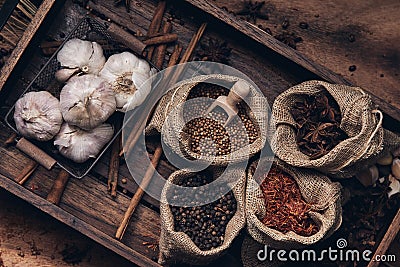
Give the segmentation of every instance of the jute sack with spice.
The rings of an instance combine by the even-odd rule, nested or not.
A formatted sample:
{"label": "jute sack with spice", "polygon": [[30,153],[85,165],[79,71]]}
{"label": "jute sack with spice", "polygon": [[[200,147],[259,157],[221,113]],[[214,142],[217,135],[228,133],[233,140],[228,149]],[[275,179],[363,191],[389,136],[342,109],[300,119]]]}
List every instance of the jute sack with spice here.
{"label": "jute sack with spice", "polygon": [[268,174],[264,172],[267,160],[263,159],[259,162],[252,163],[248,171],[248,178],[246,192],[246,211],[247,229],[251,237],[259,243],[278,249],[298,249],[315,243],[330,236],[341,225],[342,219],[341,196],[341,187],[339,183],[333,183],[325,176],[315,171],[293,167],[279,160],[275,160]]}
{"label": "jute sack with spice", "polygon": [[[376,109],[369,96],[361,88],[335,84],[315,80],[304,82],[290,88],[281,94],[275,99],[272,110],[276,131],[276,135],[272,143],[272,147],[277,157],[293,166],[316,169],[335,178],[346,178],[351,177],[370,164],[374,164],[378,158],[400,146],[400,137],[382,127],[383,113]],[[300,124],[292,117],[293,108],[303,101],[305,97],[312,97],[323,94],[334,100],[339,108],[341,120],[339,124],[340,131],[347,135],[330,150],[316,158],[311,157],[300,151],[296,134]],[[326,126],[331,127],[334,122],[316,129],[321,132],[326,131]],[[316,135],[311,133],[306,138],[314,141]],[[334,112],[329,109],[324,113]]]}
{"label": "jute sack with spice", "polygon": [[[192,90],[196,90],[201,84],[217,82],[231,86],[241,79],[238,77],[216,74],[210,75],[202,75],[180,82],[161,99],[157,106],[153,116],[146,128],[146,134],[151,135],[162,133],[163,141],[171,148],[173,152],[182,157],[199,160],[221,166],[231,163],[244,161],[261,150],[264,146],[268,133],[268,103],[264,96],[249,83],[250,92],[245,99],[247,105],[239,104],[253,126],[255,133],[255,137],[248,135],[248,143],[235,149],[232,148],[229,152],[220,154],[208,154],[194,151],[192,142],[193,138],[188,134],[183,131],[188,122],[185,118],[194,109],[195,104],[190,103],[187,107],[184,106],[188,99]],[[206,111],[207,106],[195,113],[200,117],[207,117]],[[236,130],[234,121],[223,128]],[[243,141],[246,138],[236,138]],[[225,140],[222,144],[228,144]],[[211,121],[206,123],[211,125]],[[208,137],[212,138],[213,134]]]}
{"label": "jute sack with spice", "polygon": [[[222,255],[228,249],[235,238],[245,226],[244,196],[245,180],[245,171],[237,169],[228,170],[225,174],[229,177],[233,177],[238,180],[226,184],[228,192],[224,196],[209,204],[206,204],[196,208],[173,206],[168,203],[168,196],[175,198],[185,198],[185,194],[181,194],[177,195],[171,185],[187,185],[184,183],[190,183],[197,186],[198,179],[206,179],[201,176],[184,169],[172,173],[162,191],[160,208],[161,222],[161,232],[159,244],[160,252],[158,263],[163,264],[168,264],[180,262],[197,265],[209,263]],[[206,192],[218,192],[218,187],[213,190],[207,190],[202,193],[190,194],[186,196],[189,201],[196,201],[197,197],[203,197],[209,194]],[[223,170],[214,169],[213,175],[217,177]]]}

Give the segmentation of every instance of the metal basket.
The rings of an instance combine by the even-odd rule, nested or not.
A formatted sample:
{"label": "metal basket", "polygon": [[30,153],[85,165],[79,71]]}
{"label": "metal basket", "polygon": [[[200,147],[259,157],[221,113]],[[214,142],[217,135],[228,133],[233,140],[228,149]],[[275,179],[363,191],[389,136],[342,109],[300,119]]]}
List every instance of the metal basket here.
{"label": "metal basket", "polygon": [[[55,82],[55,74],[61,67],[56,58],[57,53],[68,40],[75,38],[85,40],[98,42],[102,46],[104,55],[107,58],[113,54],[128,51],[142,58],[141,56],[122,45],[112,40],[111,36],[107,32],[105,26],[93,18],[89,17],[85,17],[78,24],[66,38],[66,39],[58,49],[45,64],[36,76],[20,96],[21,97],[27,92],[47,90],[54,96],[59,98],[62,87]],[[116,128],[118,120],[122,121],[123,113],[116,112],[106,121],[114,126],[114,136],[105,146],[101,151],[96,158],[87,160],[83,163],[76,163],[60,154],[54,145],[52,140],[45,142],[41,142],[34,140],[29,140],[34,144],[56,160],[58,165],[77,178],[82,178],[90,171],[121,131],[120,127]],[[13,117],[14,113],[15,103],[6,115],[6,123],[18,134]]]}

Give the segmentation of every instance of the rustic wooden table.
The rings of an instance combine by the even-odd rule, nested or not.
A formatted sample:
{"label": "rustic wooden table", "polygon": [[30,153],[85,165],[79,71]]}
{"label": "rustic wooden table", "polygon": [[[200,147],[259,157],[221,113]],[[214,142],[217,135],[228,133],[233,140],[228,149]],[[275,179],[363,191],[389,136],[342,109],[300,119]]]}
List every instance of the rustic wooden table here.
{"label": "rustic wooden table", "polygon": [[[269,18],[268,20],[256,20],[264,28],[269,28],[274,37],[285,32],[303,38],[296,45],[297,50],[313,60],[341,75],[353,83],[362,87],[373,94],[379,96],[395,107],[400,108],[400,45],[400,32],[398,24],[400,20],[400,2],[395,0],[371,1],[357,0],[353,1],[337,0],[324,1],[323,5],[318,0],[296,1],[268,0],[263,7]],[[65,251],[65,246],[76,247],[75,251],[83,260],[75,266],[132,266],[125,259],[103,248],[87,238],[8,193],[0,189],[0,266],[71,266],[62,259],[61,251]],[[219,0],[214,3],[231,11],[239,11],[244,1],[236,0]],[[399,236],[392,246],[399,246],[400,242]],[[288,26],[284,25],[284,20],[288,21]]]}

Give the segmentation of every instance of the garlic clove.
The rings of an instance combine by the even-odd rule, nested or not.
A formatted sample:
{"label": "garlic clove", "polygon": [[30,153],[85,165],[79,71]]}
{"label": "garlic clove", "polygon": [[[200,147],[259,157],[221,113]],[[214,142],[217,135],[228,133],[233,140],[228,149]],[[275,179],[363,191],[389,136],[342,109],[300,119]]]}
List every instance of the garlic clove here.
{"label": "garlic clove", "polygon": [[64,123],[61,128],[60,132],[56,137],[54,143],[58,148],[61,154],[66,157],[78,163],[82,163],[86,161],[90,158],[96,158],[99,153],[104,146],[110,141],[114,133],[113,127],[109,124],[103,124],[91,130],[86,131],[75,126],[69,125],[68,123]]}
{"label": "garlic clove", "polygon": [[75,38],[67,41],[57,55],[57,59],[63,67],[74,68],[79,68],[82,72],[90,74],[98,74],[104,65],[106,60],[103,54],[103,51],[101,47],[98,43],[82,40]]}
{"label": "garlic clove", "polygon": [[57,81],[63,83],[65,82],[74,75],[78,73],[81,70],[78,68],[71,68],[73,69],[65,68],[67,69],[61,69],[59,70],[55,73],[55,77]]}
{"label": "garlic clove", "polygon": [[75,125],[83,129],[89,130],[98,126],[104,122],[115,112],[116,106],[115,95],[110,85],[103,79],[97,76],[90,74],[86,75],[72,77],[62,89],[60,95],[60,106],[62,115],[65,121],[72,125]]}
{"label": "garlic clove", "polygon": [[374,165],[370,167],[363,170],[357,174],[356,173],[356,177],[360,182],[362,184],[366,187],[373,185],[378,180],[379,176],[379,171],[376,165]]}
{"label": "garlic clove", "polygon": [[388,198],[389,198],[394,195],[400,192],[400,184],[399,180],[395,179],[391,174],[389,177],[390,185],[389,183],[389,187],[392,189],[388,192]]}
{"label": "garlic clove", "polygon": [[46,91],[41,91],[37,92],[28,92],[15,103],[14,120],[18,131],[25,137],[35,139],[39,141],[47,141],[53,138],[59,131],[63,121],[61,113],[58,99]]}
{"label": "garlic clove", "polygon": [[389,151],[388,153],[382,156],[382,157],[377,160],[377,164],[382,165],[391,165],[393,160],[393,157],[391,153]]}
{"label": "garlic clove", "polygon": [[392,163],[391,171],[393,175],[396,179],[400,180],[400,160],[399,158],[395,158]]}

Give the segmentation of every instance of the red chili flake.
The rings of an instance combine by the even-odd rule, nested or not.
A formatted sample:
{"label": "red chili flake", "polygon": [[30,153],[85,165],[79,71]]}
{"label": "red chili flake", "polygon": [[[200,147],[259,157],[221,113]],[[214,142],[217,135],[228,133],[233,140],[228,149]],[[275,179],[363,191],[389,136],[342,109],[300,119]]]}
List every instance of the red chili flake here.
{"label": "red chili flake", "polygon": [[311,209],[311,205],[303,200],[298,185],[292,177],[275,166],[273,166],[268,174],[262,177],[263,181],[260,186],[264,197],[266,209],[266,214],[260,220],[267,226],[283,233],[286,233],[292,231],[299,235],[306,236],[310,236],[318,232],[318,226],[310,217],[308,213]]}

